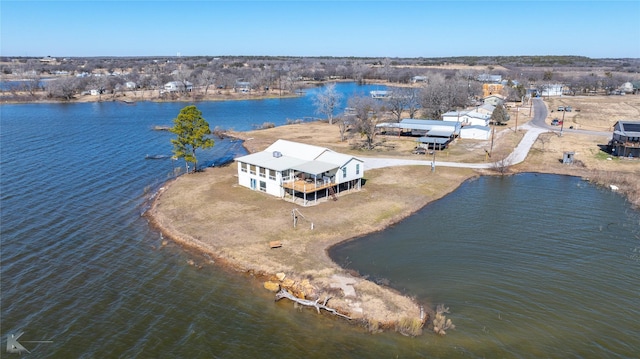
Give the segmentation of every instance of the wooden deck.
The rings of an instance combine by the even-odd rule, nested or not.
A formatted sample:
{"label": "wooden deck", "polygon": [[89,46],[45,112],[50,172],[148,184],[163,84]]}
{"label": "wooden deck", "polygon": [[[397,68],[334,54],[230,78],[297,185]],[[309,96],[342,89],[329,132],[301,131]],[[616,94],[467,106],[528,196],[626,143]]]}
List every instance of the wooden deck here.
{"label": "wooden deck", "polygon": [[292,181],[283,183],[283,188],[291,189],[296,192],[303,193],[311,193],[319,191],[330,187],[336,184],[329,182],[326,183],[322,181],[312,182],[301,180]]}

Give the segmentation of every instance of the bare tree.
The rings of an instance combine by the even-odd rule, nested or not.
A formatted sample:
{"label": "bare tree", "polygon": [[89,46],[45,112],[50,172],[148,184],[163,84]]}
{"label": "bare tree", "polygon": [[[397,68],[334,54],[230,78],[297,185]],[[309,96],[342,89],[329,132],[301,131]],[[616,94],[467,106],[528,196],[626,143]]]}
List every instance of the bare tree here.
{"label": "bare tree", "polygon": [[354,119],[353,127],[364,137],[366,137],[367,148],[372,149],[377,130],[376,128],[379,109],[379,103],[372,98],[367,96],[361,96],[357,95],[348,99],[348,107],[353,111]]}
{"label": "bare tree", "polygon": [[545,133],[539,135],[537,140],[541,143],[543,153],[545,150],[545,145],[549,143],[550,143],[551,138],[551,134]]}
{"label": "bare tree", "polygon": [[419,92],[415,89],[411,89],[408,93],[407,110],[409,114],[409,118],[413,119],[418,112],[421,107],[420,104]]}
{"label": "bare tree", "polygon": [[197,79],[198,79],[198,85],[203,86],[204,88],[204,95],[206,95],[210,86],[214,84],[215,80],[216,77],[214,72],[209,70],[203,70],[199,75]]}
{"label": "bare tree", "polygon": [[99,75],[101,76],[92,76],[90,81],[90,85],[94,89],[98,91],[99,99],[97,100],[102,101],[102,95],[106,92],[109,85],[109,81],[107,76]]}
{"label": "bare tree", "polygon": [[394,88],[391,93],[391,95],[386,102],[386,109],[396,118],[396,122],[400,122],[404,113],[408,111],[411,119],[415,116],[419,107],[418,95],[416,90],[412,88]]}
{"label": "bare tree", "polygon": [[361,61],[357,61],[352,64],[352,76],[355,81],[359,84],[364,84],[365,82],[366,76],[369,71],[370,70],[368,66]]}
{"label": "bare tree", "polygon": [[435,74],[430,77],[426,86],[422,89],[420,97],[423,110],[427,116],[435,119],[439,119],[443,113],[458,107],[465,107],[468,103],[468,82],[459,78],[446,78],[441,74]]}
{"label": "bare tree", "polygon": [[331,83],[325,87],[324,91],[319,92],[314,100],[314,105],[316,108],[316,112],[327,116],[330,125],[334,124],[333,123],[333,116],[335,109],[339,106],[342,96],[341,94],[336,91],[335,87],[335,83]]}
{"label": "bare tree", "polygon": [[48,88],[47,86],[48,93],[50,97],[54,97],[62,98],[68,101],[72,99],[74,94],[77,92],[77,84],[74,77],[64,77],[48,82]]}
{"label": "bare tree", "polygon": [[352,121],[353,120],[346,116],[336,118],[336,124],[338,125],[340,136],[340,140],[341,142],[345,141],[346,133],[349,126],[352,122]]}
{"label": "bare tree", "polygon": [[382,61],[382,69],[383,75],[385,79],[388,83],[390,80],[391,75],[393,68],[392,70],[391,62],[392,64],[391,59],[387,58],[384,58]]}
{"label": "bare tree", "polygon": [[495,160],[491,165],[491,169],[496,172],[497,172],[503,176],[508,173],[511,165],[510,161],[508,157],[510,155],[503,153],[502,151],[494,154],[493,159]]}
{"label": "bare tree", "polygon": [[234,74],[228,71],[225,71],[220,75],[216,81],[216,83],[226,89],[228,88],[232,88],[237,80],[238,79],[237,75]]}
{"label": "bare tree", "polygon": [[407,98],[405,94],[406,89],[402,88],[395,88],[391,90],[391,96],[386,99],[386,109],[392,114],[396,121],[396,122],[400,122],[401,119],[407,105]]}

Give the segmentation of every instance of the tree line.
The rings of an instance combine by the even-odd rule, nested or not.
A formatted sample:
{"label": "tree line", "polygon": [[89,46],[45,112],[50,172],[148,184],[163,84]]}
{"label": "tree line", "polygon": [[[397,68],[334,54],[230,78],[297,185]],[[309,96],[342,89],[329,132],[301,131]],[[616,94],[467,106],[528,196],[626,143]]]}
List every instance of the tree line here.
{"label": "tree line", "polygon": [[[309,82],[320,82],[346,80],[360,83],[375,82],[403,85],[411,84],[414,76],[427,76],[429,84],[446,81],[451,88],[450,94],[432,93],[428,96],[464,96],[481,85],[476,79],[483,71],[498,75],[512,83],[505,95],[516,100],[525,88],[538,87],[551,83],[563,83],[575,94],[612,90],[625,82],[637,80],[640,67],[640,59],[591,59],[582,57],[560,56],[489,57],[417,58],[412,59],[394,58],[274,57],[176,57],[108,58],[67,58],[44,62],[37,58],[0,58],[1,71],[4,76],[23,80],[15,92],[22,91],[25,102],[43,92],[51,99],[70,100],[75,96],[85,91],[96,90],[101,94],[116,94],[127,89],[126,83],[134,83],[136,89],[157,90],[159,96],[164,85],[171,81],[193,84],[201,95],[207,95],[211,90],[232,89],[240,82],[248,84],[251,91],[260,91],[271,88],[294,94]],[[474,65],[484,65],[487,70],[474,70]],[[455,68],[446,65],[464,65]]]}

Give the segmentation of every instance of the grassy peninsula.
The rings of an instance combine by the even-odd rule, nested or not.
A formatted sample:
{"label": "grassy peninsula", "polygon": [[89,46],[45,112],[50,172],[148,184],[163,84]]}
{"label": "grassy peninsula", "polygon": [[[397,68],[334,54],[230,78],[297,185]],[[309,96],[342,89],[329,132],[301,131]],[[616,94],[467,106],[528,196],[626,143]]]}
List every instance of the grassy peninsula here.
{"label": "grassy peninsula", "polygon": [[[373,283],[333,262],[328,256],[327,249],[334,245],[384,228],[400,221],[431,202],[455,190],[463,182],[478,175],[498,175],[499,171],[439,167],[432,173],[429,166],[409,166],[368,170],[365,174],[366,183],[361,190],[340,196],[338,200],[325,202],[309,207],[300,207],[265,194],[238,186],[235,163],[178,178],[164,185],[148,213],[150,221],[178,243],[195,248],[215,258],[218,263],[257,276],[259,285],[273,291],[284,287],[299,298],[323,301],[330,298],[326,305],[352,318],[353,322],[364,325],[373,332],[384,329],[396,330],[406,335],[418,335],[433,316],[433,310],[438,303],[418,303],[404,293]],[[613,159],[603,154],[597,145],[609,141],[605,136],[576,134],[559,135],[553,132],[540,135],[524,163],[508,168],[507,173],[526,172],[540,172],[572,175],[599,181],[604,185],[620,184],[629,199],[638,205],[638,185],[635,180],[640,174],[640,164],[637,160]],[[411,154],[414,139],[394,136],[379,136],[374,151],[363,151],[356,145],[361,139],[357,135],[341,143],[337,127],[321,121],[239,133],[230,134],[245,141],[245,146],[251,152],[262,150],[279,138],[327,147],[337,151],[362,156],[426,159],[424,155]],[[564,121],[593,130],[607,131],[616,119],[635,117],[640,110],[640,96],[608,97],[613,102],[605,106],[589,97],[577,97],[547,100],[549,109],[557,105],[557,101],[568,102],[582,111]],[[437,154],[437,160],[465,162],[481,162],[485,160],[486,141],[457,140],[449,149]],[[499,130],[493,150],[497,153],[509,153],[523,136],[511,123]],[[561,165],[562,152],[569,150],[576,152],[574,165]],[[291,212],[296,207],[304,216],[295,229],[292,223]],[[271,249],[268,242],[277,240],[283,244],[280,248]],[[530,118],[521,111],[520,125]],[[600,109],[613,107],[618,110],[608,114]]]}

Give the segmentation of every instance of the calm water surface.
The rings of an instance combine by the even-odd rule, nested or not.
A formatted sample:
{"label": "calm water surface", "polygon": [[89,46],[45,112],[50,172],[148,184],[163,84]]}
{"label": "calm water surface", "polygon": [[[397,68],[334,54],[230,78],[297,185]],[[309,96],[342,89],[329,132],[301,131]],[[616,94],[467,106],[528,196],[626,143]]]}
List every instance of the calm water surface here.
{"label": "calm water surface", "polygon": [[[140,103],[133,106],[115,103],[0,105],[1,318],[1,357],[20,357],[5,352],[7,335],[25,332],[19,341],[32,352],[21,357],[44,358],[154,358],[387,357],[566,357],[574,354],[586,357],[632,357],[640,344],[636,335],[638,314],[638,216],[617,195],[601,191],[571,177],[522,175],[511,179],[482,179],[466,184],[458,191],[389,230],[348,243],[332,252],[336,261],[388,283],[427,304],[446,303],[458,328],[443,339],[430,335],[409,339],[393,333],[370,335],[356,326],[308,311],[296,311],[289,302],[273,303],[273,297],[247,275],[227,272],[216,267],[210,259],[173,245],[162,246],[163,239],[141,216],[152,192],[184,165],[170,160],[145,160],[145,154],[171,154],[170,133],[151,131],[152,125],[169,124],[185,103]],[[314,89],[305,98],[196,104],[212,126],[245,130],[268,121],[280,125],[291,119],[315,116],[311,101]],[[216,139],[216,146],[198,157],[204,162],[245,153],[238,143]],[[347,95],[378,89],[347,84],[337,87]],[[52,343],[26,343],[43,339]],[[201,268],[187,264],[193,259]]]}
{"label": "calm water surface", "polygon": [[623,199],[614,193],[596,188],[577,178],[551,175],[523,174],[509,178],[484,177],[464,184],[454,193],[426,207],[415,215],[392,228],[333,248],[331,254],[336,262],[370,276],[373,281],[388,283],[425,303],[443,303],[451,309],[449,317],[458,328],[444,339],[457,353],[475,357],[636,357],[640,343],[638,335],[640,314],[640,215],[626,205]]}

